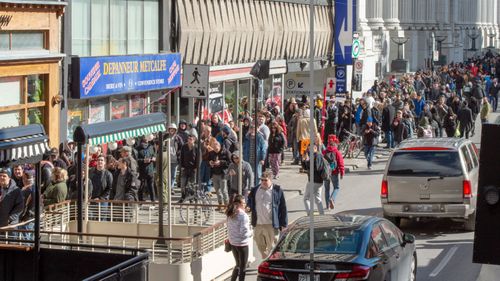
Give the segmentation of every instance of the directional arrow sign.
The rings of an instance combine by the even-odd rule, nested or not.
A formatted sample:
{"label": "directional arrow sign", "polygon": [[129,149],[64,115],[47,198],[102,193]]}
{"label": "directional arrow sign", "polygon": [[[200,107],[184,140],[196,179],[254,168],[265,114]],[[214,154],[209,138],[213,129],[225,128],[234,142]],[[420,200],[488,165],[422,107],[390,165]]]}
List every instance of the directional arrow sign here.
{"label": "directional arrow sign", "polygon": [[356,29],[356,0],[335,0],[335,65],[352,65],[352,59],[351,57],[352,51],[353,33]]}

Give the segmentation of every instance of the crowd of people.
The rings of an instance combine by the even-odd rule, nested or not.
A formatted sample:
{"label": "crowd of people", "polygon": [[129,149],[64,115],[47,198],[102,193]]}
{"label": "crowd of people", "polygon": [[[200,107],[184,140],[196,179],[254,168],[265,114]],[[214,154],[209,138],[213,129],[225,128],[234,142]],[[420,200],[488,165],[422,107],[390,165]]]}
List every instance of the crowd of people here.
{"label": "crowd of people", "polygon": [[[245,277],[243,269],[248,251],[250,224],[254,227],[253,236],[263,256],[267,255],[274,244],[280,230],[287,226],[287,213],[282,188],[272,182],[280,178],[280,168],[285,162],[284,152],[289,149],[292,153],[291,165],[298,165],[297,169],[310,175],[310,157],[314,160],[313,184],[307,185],[303,200],[306,213],[312,212],[309,201],[314,200],[320,214],[324,214],[325,208],[333,209],[340,187],[340,180],[344,175],[344,160],[338,146],[351,132],[361,136],[368,169],[372,167],[374,151],[382,141],[389,150],[408,138],[456,137],[468,138],[474,135],[475,122],[479,118],[482,123],[487,122],[490,112],[497,110],[500,87],[500,58],[488,53],[484,58],[470,60],[464,63],[454,63],[432,70],[423,70],[375,83],[360,99],[339,102],[333,97],[318,96],[312,101],[305,96],[286,99],[283,109],[277,104],[267,104],[255,114],[242,113],[238,117],[242,124],[240,129],[232,119],[224,123],[217,113],[195,125],[183,120],[168,126],[163,154],[163,166],[158,165],[159,144],[154,135],[120,141],[114,144],[93,147],[88,158],[88,195],[89,199],[128,201],[158,201],[158,186],[163,182],[163,201],[167,203],[167,193],[175,194],[174,186],[180,188],[180,203],[190,200],[196,189],[201,186],[206,193],[215,193],[220,212],[224,209],[228,217],[229,236],[238,265],[233,276]],[[33,165],[15,165],[0,169],[0,227],[33,219],[33,190],[35,173]],[[53,148],[44,155],[41,164],[41,189],[44,206],[76,198],[78,194],[77,172],[75,164],[75,143],[67,143],[59,148]],[[308,153],[311,145],[310,116],[313,116],[313,156]],[[250,211],[252,215],[250,221],[245,211]],[[159,178],[161,168],[164,178]],[[321,195],[324,186],[324,201]],[[240,164],[242,181],[240,185]]]}

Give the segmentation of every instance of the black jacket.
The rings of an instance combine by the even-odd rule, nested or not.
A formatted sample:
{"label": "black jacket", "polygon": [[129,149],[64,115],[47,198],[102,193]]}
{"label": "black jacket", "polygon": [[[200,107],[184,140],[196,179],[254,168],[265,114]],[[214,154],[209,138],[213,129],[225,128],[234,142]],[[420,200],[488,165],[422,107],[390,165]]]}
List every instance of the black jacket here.
{"label": "black jacket", "polygon": [[[275,229],[283,228],[287,227],[288,224],[287,209],[285,197],[282,188],[278,185],[273,183],[272,198],[272,202],[271,206],[272,210],[272,224]],[[257,191],[260,187],[260,184],[251,190],[248,196],[248,206],[251,210],[252,214],[251,219],[251,223],[254,228],[257,224],[257,216],[256,205],[260,203],[256,199],[256,195]]]}
{"label": "black jacket", "polygon": [[281,133],[277,134],[274,134],[276,135],[271,134],[269,140],[269,150],[268,150],[270,154],[282,153],[284,149],[285,145],[285,139],[283,134]]}
{"label": "black jacket", "polygon": [[469,107],[464,106],[458,111],[457,116],[457,120],[460,122],[460,126],[462,129],[467,131],[472,129],[473,123],[473,117],[471,109],[467,108]]}
{"label": "black jacket", "polygon": [[211,167],[210,172],[211,170],[211,175],[225,175],[227,171],[228,167],[230,163],[230,157],[228,151],[222,148],[219,152],[219,153],[214,152],[216,151],[211,151],[208,156],[208,161],[214,161],[219,160],[220,162],[219,166],[217,166]]}
{"label": "black jacket", "polygon": [[[126,172],[125,177],[125,181],[124,185],[125,189],[125,200],[128,201],[137,201],[138,184],[136,178],[136,177],[133,172],[129,169]],[[111,197],[109,198],[113,200],[116,194],[118,180],[118,176],[122,172],[118,169],[114,176],[113,184],[110,196]]]}
{"label": "black jacket", "polygon": [[193,171],[197,168],[197,155],[198,150],[195,144],[192,149],[189,149],[189,147],[187,143],[182,146],[180,154],[180,167],[188,170]]}
{"label": "black jacket", "polygon": [[92,168],[89,174],[89,177],[92,183],[93,188],[91,198],[94,199],[109,200],[111,190],[113,183],[113,177],[112,173],[105,169],[105,170],[100,171],[95,168]]}
{"label": "black jacket", "polygon": [[367,128],[366,124],[362,129],[363,137],[363,144],[371,146],[379,144],[378,143],[378,137],[380,134],[380,130],[378,126],[374,124],[373,124],[371,128],[374,131],[367,133],[365,132]]}
{"label": "black jacket", "polygon": [[138,166],[138,170],[140,177],[144,177],[148,175],[153,177],[155,170],[155,166],[153,160],[148,163],[145,162],[145,159],[150,159],[154,157],[156,157],[155,149],[154,148],[151,144],[146,144],[148,145],[144,147],[141,143],[138,147],[138,157],[137,162]]}
{"label": "black jacket", "polygon": [[382,114],[382,127],[381,125],[382,130],[386,132],[391,128],[391,124],[394,119],[395,115],[396,112],[394,107],[391,105],[387,105],[389,106],[384,107]]}
{"label": "black jacket", "polygon": [[24,201],[23,196],[19,187],[15,183],[11,178],[8,188],[2,188],[2,191],[0,199],[0,227],[6,226],[10,224],[16,224],[19,222],[20,216],[23,211],[24,207]]}
{"label": "black jacket", "polygon": [[238,148],[239,144],[236,136],[231,132],[226,138],[224,138],[222,146],[223,148],[231,153],[239,149]]}
{"label": "black jacket", "polygon": [[[314,156],[314,183],[323,183],[324,181],[321,175],[322,171],[324,168],[324,163],[323,159],[324,159],[321,153],[315,153]],[[307,160],[306,161],[302,161],[302,165],[303,169],[307,171],[308,178],[310,179],[310,175],[309,171],[310,167],[310,162],[311,161]]]}

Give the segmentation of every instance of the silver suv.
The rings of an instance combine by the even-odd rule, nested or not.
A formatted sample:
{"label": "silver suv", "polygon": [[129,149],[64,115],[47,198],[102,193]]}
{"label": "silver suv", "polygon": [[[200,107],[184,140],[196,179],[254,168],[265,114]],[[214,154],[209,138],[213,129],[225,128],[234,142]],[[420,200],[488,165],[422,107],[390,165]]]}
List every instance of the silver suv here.
{"label": "silver suv", "polygon": [[385,170],[381,187],[381,198],[384,216],[399,226],[401,218],[448,218],[465,220],[464,229],[474,231],[475,221],[479,163],[477,147],[470,141],[465,139],[451,138],[435,138],[433,139],[412,139],[404,141],[392,152]]}

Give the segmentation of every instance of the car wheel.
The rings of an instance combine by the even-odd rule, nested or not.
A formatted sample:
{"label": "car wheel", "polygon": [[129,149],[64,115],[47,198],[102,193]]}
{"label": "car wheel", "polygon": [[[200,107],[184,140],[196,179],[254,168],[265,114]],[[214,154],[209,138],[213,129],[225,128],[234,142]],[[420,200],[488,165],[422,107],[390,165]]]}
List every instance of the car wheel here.
{"label": "car wheel", "polygon": [[464,225],[464,229],[467,231],[473,231],[475,230],[475,226],[476,212],[472,213],[474,214],[469,215],[468,219],[465,221]]}
{"label": "car wheel", "polygon": [[410,275],[408,280],[411,281],[416,281],[417,262],[417,259],[416,252],[413,253],[411,264],[410,267]]}

